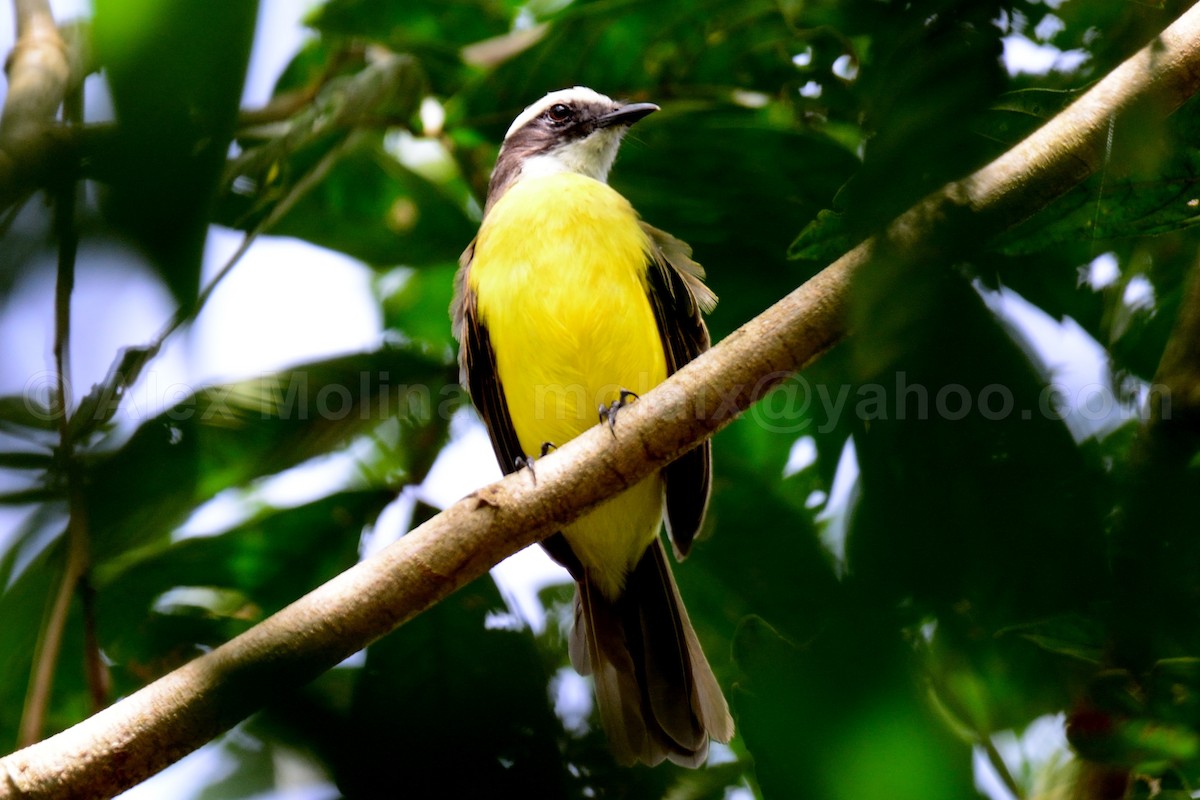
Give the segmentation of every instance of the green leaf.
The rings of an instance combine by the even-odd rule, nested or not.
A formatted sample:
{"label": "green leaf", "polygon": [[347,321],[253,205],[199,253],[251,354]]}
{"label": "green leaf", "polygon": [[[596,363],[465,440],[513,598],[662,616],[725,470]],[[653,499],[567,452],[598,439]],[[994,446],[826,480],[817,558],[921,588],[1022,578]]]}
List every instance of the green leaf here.
{"label": "green leaf", "polygon": [[991,635],[979,628],[969,611],[960,609],[956,615],[946,613],[910,632],[924,658],[923,666],[928,677],[929,690],[940,708],[967,740],[974,741],[999,731],[1023,729],[1036,718],[1056,712],[1072,702],[1073,695],[1069,688],[1086,681],[1095,665],[1059,657],[1016,635]]}
{"label": "green leaf", "polygon": [[1066,615],[1056,618],[1006,627],[997,632],[996,636],[1013,635],[1019,636],[1050,652],[1070,657],[1088,663],[1100,665],[1106,644],[1107,633],[1098,621],[1078,615]]}
{"label": "green leaf", "polygon": [[53,464],[53,457],[50,453],[22,452],[0,452],[0,468],[23,470],[46,470]]}
{"label": "green leaf", "polygon": [[309,23],[326,37],[364,39],[382,43],[394,51],[411,53],[421,60],[441,93],[450,93],[467,72],[460,57],[461,47],[509,32],[522,4],[514,0],[457,0],[451,3],[395,0],[330,0],[310,16]]}
{"label": "green leaf", "polygon": [[133,562],[95,570],[94,581],[100,597],[98,625],[103,648],[130,690],[203,650],[215,647],[355,564],[362,533],[394,495],[394,490],[376,489],[340,493],[292,509],[264,509],[255,519],[217,535],[183,539]]}
{"label": "green leaf", "polygon": [[[406,168],[382,149],[382,136],[358,135],[349,150],[341,155],[324,179],[306,193],[271,230],[273,234],[295,236],[379,266],[403,265],[418,266],[455,262],[474,235],[475,225],[468,218],[464,207],[453,200],[449,191]],[[337,142],[326,139],[282,165],[281,186],[272,187],[271,193],[281,194]],[[247,198],[228,194],[219,215],[226,223],[246,230],[258,223],[262,209],[255,211],[246,205]]]}
{"label": "green leaf", "polygon": [[[58,412],[51,408],[39,398],[26,394],[0,397],[0,430],[5,430],[17,435],[37,440],[48,441],[57,436]],[[43,434],[54,434],[53,438]]]}
{"label": "green leaf", "polygon": [[374,2],[367,0],[330,0],[311,15],[308,21],[311,26],[324,33],[418,43],[452,42],[464,45],[506,32],[522,3],[513,0],[463,0],[449,4],[430,2],[401,2],[397,0]]}
{"label": "green leaf", "polygon": [[991,633],[1015,622],[1083,612],[1101,595],[1105,580],[1101,517],[1104,500],[1096,493],[1095,466],[1083,460],[1064,424],[1046,406],[1046,389],[1021,347],[1007,334],[966,280],[941,265],[883,264],[858,276],[853,293],[852,326],[856,328],[852,401],[843,412],[855,427],[855,444],[862,476],[862,494],[852,522],[848,551],[852,571],[899,601],[950,619],[965,602],[973,610],[973,622]]}
{"label": "green leaf", "polygon": [[830,209],[823,209],[818,213],[816,218],[804,227],[789,247],[788,254],[790,258],[827,264],[854,247],[862,237],[860,232],[854,230],[841,213]]}
{"label": "green leaf", "polygon": [[201,256],[214,192],[232,135],[257,17],[257,2],[212,3],[205,0],[182,0],[165,4],[155,0],[96,0],[93,29],[98,60],[103,64],[119,126],[112,136],[100,139],[94,152],[87,154],[91,169],[112,189],[103,196],[110,218],[152,256],[153,264],[181,304],[190,304],[197,294]]}
{"label": "green leaf", "polygon": [[548,703],[547,679],[527,629],[513,629],[506,606],[490,577],[484,576],[367,649],[367,663],[356,688],[344,740],[337,743],[335,760],[339,785],[348,794],[387,784],[394,774],[393,754],[402,753],[422,768],[407,776],[405,784],[416,795],[565,797],[568,772],[560,759],[557,741],[563,732]]}
{"label": "green leaf", "polygon": [[1058,113],[1082,94],[1081,90],[1050,89],[1038,87],[1009,92],[1000,96],[977,123],[975,129],[977,133],[1006,147],[1011,147]]}
{"label": "green leaf", "polygon": [[62,499],[63,493],[61,489],[44,485],[0,493],[0,505],[7,506],[20,506],[35,503],[44,503]]}
{"label": "green leaf", "polygon": [[[733,702],[741,736],[754,756],[758,782],[764,797],[872,797],[917,798],[970,796],[973,784],[966,745],[953,739],[916,693],[905,655],[886,631],[886,622],[861,616],[872,612],[864,608],[847,613],[802,646],[786,639],[759,617],[749,617],[739,627],[733,650],[744,677],[736,686]],[[862,764],[888,764],[886,771],[862,769]]]}
{"label": "green leaf", "polygon": [[1154,109],[1141,110],[1112,127],[1104,160],[1096,175],[999,240],[995,246],[1004,253],[1027,254],[1061,242],[1085,240],[1102,247],[1115,240],[1133,236],[1159,235],[1195,225],[1200,218],[1200,150],[1193,146],[1195,133],[1200,129],[1200,103],[1191,101],[1165,121]]}
{"label": "green leaf", "polygon": [[1186,724],[1194,730],[1200,728],[1200,657],[1177,657],[1157,661],[1152,668],[1148,680],[1149,708],[1156,718],[1170,722]]}
{"label": "green leaf", "polygon": [[731,86],[766,92],[772,96],[802,82],[792,62],[796,33],[789,7],[761,0],[705,0],[698,4],[671,3],[651,5],[625,0],[571,3],[551,19],[549,32],[534,46],[473,81],[462,95],[473,116],[485,118],[500,132],[521,109],[551,89],[584,84],[612,96],[639,95],[677,83],[690,85],[704,97],[725,96]]}
{"label": "green leaf", "polygon": [[1105,763],[1120,765],[1152,774],[1160,774],[1179,764],[1193,761],[1200,756],[1200,735],[1190,728],[1142,719],[1115,721],[1109,729],[1083,732],[1077,730],[1070,742],[1084,757]]}
{"label": "green leaf", "polygon": [[[663,110],[637,124],[611,176],[612,185],[628,197],[644,219],[692,245],[695,258],[707,269],[707,281],[721,299],[709,323],[717,338],[743,323],[803,281],[818,265],[790,263],[785,255],[797,221],[814,217],[858,165],[854,156],[821,134],[795,126],[784,108],[774,104],[762,109],[747,109],[721,103],[665,102]],[[753,269],[754,281],[745,281],[746,269]]]}
{"label": "green leaf", "polygon": [[44,554],[65,532],[67,527],[66,502],[57,498],[40,498],[44,501],[31,509],[29,513],[13,531],[6,550],[0,554],[0,595],[14,584],[28,566],[37,565]]}
{"label": "green leaf", "polygon": [[[13,579],[11,562],[3,564],[6,581],[0,594],[0,692],[0,747],[12,752],[17,744],[17,733],[30,680],[31,669],[45,615],[49,612],[50,601],[61,579],[64,547],[61,539],[43,548],[33,559],[31,564]],[[58,689],[49,709],[48,729],[53,732],[68,726],[87,714],[81,666],[83,662],[77,647],[68,652],[65,647],[55,671]],[[73,609],[64,632],[64,641],[82,642],[82,630],[77,609]],[[76,715],[71,717],[72,708]]]}
{"label": "green leaf", "polygon": [[377,291],[381,296],[385,325],[388,330],[397,332],[407,338],[449,351],[454,350],[455,344],[447,314],[453,294],[453,278],[458,268],[456,262],[417,270],[403,267],[384,274],[377,281]]}
{"label": "green leaf", "polygon": [[[313,38],[305,42],[284,69],[274,87],[274,97],[285,93],[309,90],[319,85],[322,80],[328,79],[333,66],[341,57],[341,50],[331,42],[318,38]],[[360,62],[343,67],[348,74],[353,67],[362,68]]]}
{"label": "green leaf", "polygon": [[[194,507],[222,491],[283,470],[329,452],[393,419],[403,422],[406,429],[418,430],[433,422],[443,431],[450,412],[460,401],[451,368],[445,361],[412,349],[387,347],[379,351],[337,358],[238,383],[202,389],[140,426],[130,439],[115,450],[93,454],[86,459],[89,520],[98,564],[145,543],[160,542]],[[398,473],[413,465],[399,459],[392,467]]]}

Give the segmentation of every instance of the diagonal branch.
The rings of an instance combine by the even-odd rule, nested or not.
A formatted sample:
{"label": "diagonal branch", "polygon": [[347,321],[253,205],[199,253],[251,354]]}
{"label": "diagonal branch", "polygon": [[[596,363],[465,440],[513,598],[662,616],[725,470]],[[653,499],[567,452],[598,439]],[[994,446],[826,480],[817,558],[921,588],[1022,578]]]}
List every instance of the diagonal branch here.
{"label": "diagonal branch", "polygon": [[470,495],[369,560],[364,561],[218,649],[195,660],[63,733],[0,760],[0,798],[107,797],[133,785],[193,750],[288,689],[309,680],[485,572],[494,563],[546,535],[654,471],[726,425],[779,382],[820,355],[844,335],[851,277],[879,254],[947,258],[946,241],[961,241],[962,225],[969,225],[976,241],[1011,227],[1088,176],[1101,161],[1109,119],[1150,98],[1167,114],[1200,89],[1200,6],[1196,6],[1032,136],[987,166],[925,198],[874,238],[863,243],[624,411],[614,444],[608,430],[597,427],[539,461],[536,484],[522,471]]}

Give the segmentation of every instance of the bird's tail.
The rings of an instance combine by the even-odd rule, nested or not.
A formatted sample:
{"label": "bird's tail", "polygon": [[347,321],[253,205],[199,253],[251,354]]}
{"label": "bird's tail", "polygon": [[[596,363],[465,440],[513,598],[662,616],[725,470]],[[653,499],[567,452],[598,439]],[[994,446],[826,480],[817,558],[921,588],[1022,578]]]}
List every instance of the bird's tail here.
{"label": "bird's tail", "polygon": [[707,759],[709,738],[728,743],[733,733],[733,722],[724,697],[699,644],[680,597],[660,541],[656,540],[628,576],[622,596],[612,602],[586,579],[577,585],[574,628],[570,645],[571,660],[578,673],[593,674],[601,719],[617,761],[627,765],[640,761],[653,766],[666,759],[686,767],[698,767]]}

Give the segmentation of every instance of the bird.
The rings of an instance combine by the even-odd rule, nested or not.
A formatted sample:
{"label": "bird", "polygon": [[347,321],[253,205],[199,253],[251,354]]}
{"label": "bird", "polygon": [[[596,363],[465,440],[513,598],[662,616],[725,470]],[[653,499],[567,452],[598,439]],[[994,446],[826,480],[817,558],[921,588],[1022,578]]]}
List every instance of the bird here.
{"label": "bird", "polygon": [[[660,108],[645,102],[621,103],[583,86],[548,93],[519,114],[508,129],[491,176],[479,230],[460,258],[452,310],[462,381],[485,424],[501,469],[507,474],[533,463],[529,458],[572,439],[601,421],[616,429],[618,411],[710,347],[704,316],[717,302],[687,244],[641,220],[629,201],[606,182],[629,126]],[[710,740],[728,743],[735,727],[727,703],[690,622],[665,553],[660,531],[664,522],[677,560],[686,556],[703,523],[711,491],[712,447],[708,441],[543,540],[543,546],[576,580],[573,629],[567,644],[572,665],[581,675],[592,675],[601,722],[616,761],[621,765],[672,763],[695,768],[706,762]]]}

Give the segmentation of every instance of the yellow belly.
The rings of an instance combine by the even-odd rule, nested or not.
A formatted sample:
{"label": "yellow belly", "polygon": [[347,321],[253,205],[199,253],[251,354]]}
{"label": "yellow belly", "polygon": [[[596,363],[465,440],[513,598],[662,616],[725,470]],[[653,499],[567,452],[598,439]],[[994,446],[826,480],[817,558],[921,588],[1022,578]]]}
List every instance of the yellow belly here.
{"label": "yellow belly", "polygon": [[[596,423],[598,405],[613,402],[623,388],[642,394],[667,377],[663,348],[646,288],[648,242],[629,203],[604,183],[576,174],[559,174],[518,181],[492,208],[480,229],[470,273],[480,317],[487,327],[512,420],[523,451],[535,456],[545,441],[561,445]],[[564,534],[597,586],[612,598],[619,594],[626,575],[658,533],[662,510],[662,482],[656,474],[563,529]]]}

